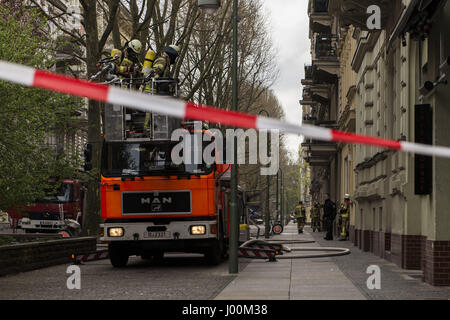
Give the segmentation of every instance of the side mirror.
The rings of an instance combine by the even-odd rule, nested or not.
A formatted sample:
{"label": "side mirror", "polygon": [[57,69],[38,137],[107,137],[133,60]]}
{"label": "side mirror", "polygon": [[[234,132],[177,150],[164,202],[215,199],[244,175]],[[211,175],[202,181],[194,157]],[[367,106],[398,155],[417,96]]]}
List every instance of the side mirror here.
{"label": "side mirror", "polygon": [[87,171],[85,172],[92,170],[92,162],[91,164],[92,158],[92,144],[87,144],[85,149],[84,152],[84,171]]}

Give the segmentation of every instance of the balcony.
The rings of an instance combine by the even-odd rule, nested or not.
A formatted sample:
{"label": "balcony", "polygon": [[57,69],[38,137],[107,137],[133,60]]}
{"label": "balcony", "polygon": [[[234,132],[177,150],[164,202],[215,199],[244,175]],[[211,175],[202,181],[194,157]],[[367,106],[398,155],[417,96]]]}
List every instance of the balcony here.
{"label": "balcony", "polygon": [[309,115],[303,117],[303,122],[301,123],[306,124],[314,125],[317,120],[317,118]]}
{"label": "balcony", "polygon": [[337,152],[337,147],[336,143],[332,142],[316,141],[318,140],[307,139],[305,143],[302,143],[302,147],[304,148],[305,152],[305,160],[312,166],[328,166],[331,160]]}
{"label": "balcony", "polygon": [[311,7],[309,11],[310,23],[310,31],[313,33],[331,33],[332,29],[333,17],[329,14],[328,9],[328,0],[315,0],[310,3]]}
{"label": "balcony", "polygon": [[315,37],[315,59],[327,59],[338,60],[338,55],[337,51],[338,49],[338,43],[339,39],[337,35],[329,34],[317,34]]}
{"label": "balcony", "polygon": [[312,65],[305,65],[304,69],[305,71],[305,78],[301,80],[302,85],[306,86],[307,85],[312,85]]}
{"label": "balcony", "polygon": [[319,34],[315,36],[314,49],[314,54],[312,64],[312,77],[313,83],[326,84],[332,84],[336,82],[339,71],[338,46],[338,38],[336,35],[328,34]]}
{"label": "balcony", "polygon": [[315,102],[317,102],[323,105],[328,105],[330,104],[329,91],[329,86],[325,84],[314,84],[316,85],[312,85],[309,89],[309,93],[311,97],[311,99]]}
{"label": "balcony", "polygon": [[328,8],[329,0],[313,0],[312,3],[312,13],[328,13]]}
{"label": "balcony", "polygon": [[310,91],[310,88],[304,88],[303,91],[303,99],[299,101],[301,105],[312,105],[316,103],[316,102],[313,101],[313,98]]}
{"label": "balcony", "polygon": [[317,126],[324,127],[330,129],[336,129],[336,131],[339,127],[339,126],[336,121],[332,120],[319,120],[321,121],[316,121],[315,124]]}

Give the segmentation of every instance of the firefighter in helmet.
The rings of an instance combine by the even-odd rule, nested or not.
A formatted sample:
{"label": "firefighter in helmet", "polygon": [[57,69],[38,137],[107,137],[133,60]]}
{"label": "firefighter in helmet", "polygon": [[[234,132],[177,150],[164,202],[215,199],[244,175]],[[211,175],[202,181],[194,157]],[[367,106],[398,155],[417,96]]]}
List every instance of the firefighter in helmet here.
{"label": "firefighter in helmet", "polygon": [[[144,73],[146,85],[145,83],[145,88],[143,88],[144,92],[154,94],[169,94],[173,91],[167,83],[163,83],[159,85],[155,88],[152,87],[151,79],[166,78],[171,78],[170,66],[175,63],[180,51],[179,47],[175,45],[171,45],[165,47],[161,56],[156,59],[153,63],[152,68],[148,73]],[[147,128],[149,125],[150,118],[148,113],[145,120],[145,127]]]}
{"label": "firefighter in helmet", "polygon": [[320,231],[321,227],[320,226],[320,207],[318,202],[315,202],[313,208],[311,208],[311,227],[314,233],[317,229],[317,231]]}
{"label": "firefighter in helmet", "polygon": [[299,234],[303,233],[303,229],[305,225],[306,217],[306,210],[304,206],[302,201],[301,200],[297,206],[296,206],[295,210],[295,214],[297,221],[298,232]]}
{"label": "firefighter in helmet", "polygon": [[348,239],[349,235],[349,231],[350,211],[350,196],[349,194],[345,194],[344,198],[344,202],[341,206],[339,211],[340,217],[340,240],[343,241]]}
{"label": "firefighter in helmet", "polygon": [[179,47],[175,45],[165,46],[162,56],[155,60],[154,65],[153,64],[154,76],[155,78],[162,77],[166,78],[170,77],[171,73],[170,72],[170,66],[174,64],[176,64],[175,63],[180,51]]}
{"label": "firefighter in helmet", "polygon": [[142,45],[140,41],[134,38],[133,40],[126,42],[123,50],[114,49],[110,52],[112,57],[120,56],[116,61],[115,59],[116,69],[116,74],[125,78],[136,77],[141,73],[142,65],[139,60],[138,57],[142,50]]}

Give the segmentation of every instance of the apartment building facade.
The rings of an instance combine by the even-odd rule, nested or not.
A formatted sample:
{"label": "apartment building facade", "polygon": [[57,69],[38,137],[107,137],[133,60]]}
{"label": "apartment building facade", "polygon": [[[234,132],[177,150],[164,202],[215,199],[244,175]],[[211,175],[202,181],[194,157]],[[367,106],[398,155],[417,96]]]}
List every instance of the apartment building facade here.
{"label": "apartment building facade", "polygon": [[[337,75],[338,125],[341,130],[396,140],[437,144],[450,146],[450,110],[447,104],[450,97],[450,92],[442,82],[445,77],[445,68],[440,68],[450,55],[450,3],[445,0],[409,0],[375,1],[363,0],[357,5],[352,1],[342,0],[316,1],[310,2],[325,9],[338,30],[339,71]],[[450,163],[447,159],[425,157],[361,145],[351,146],[339,145],[336,150],[338,178],[327,183],[336,183],[337,194],[351,193],[353,202],[350,237],[352,242],[362,250],[371,252],[395,263],[404,269],[423,270],[423,280],[433,285],[450,285],[450,201],[449,197]],[[381,9],[381,28],[370,29],[367,21],[371,14],[364,9],[375,4]],[[424,89],[426,81],[434,83],[433,90]],[[310,14],[311,22],[315,21],[314,15]]]}

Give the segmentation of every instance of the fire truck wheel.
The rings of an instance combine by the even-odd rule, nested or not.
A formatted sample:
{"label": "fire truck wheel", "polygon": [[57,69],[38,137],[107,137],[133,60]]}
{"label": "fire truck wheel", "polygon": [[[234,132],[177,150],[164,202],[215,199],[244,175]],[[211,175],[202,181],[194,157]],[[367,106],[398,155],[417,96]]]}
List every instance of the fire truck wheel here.
{"label": "fire truck wheel", "polygon": [[221,263],[223,256],[223,246],[222,246],[220,241],[217,241],[214,245],[206,250],[205,254],[205,258],[208,264],[211,265],[217,265]]}
{"label": "fire truck wheel", "polygon": [[152,258],[152,257],[151,253],[143,253],[145,254],[141,254],[141,258],[144,260],[151,260]]}
{"label": "fire truck wheel", "polygon": [[164,252],[162,251],[157,251],[159,252],[154,252],[152,255],[153,261],[158,262],[162,262],[164,258]]}
{"label": "fire truck wheel", "polygon": [[109,250],[109,255],[111,264],[116,268],[121,268],[126,266],[128,261],[129,256],[127,252],[122,249],[121,248],[114,245],[110,244]]}

